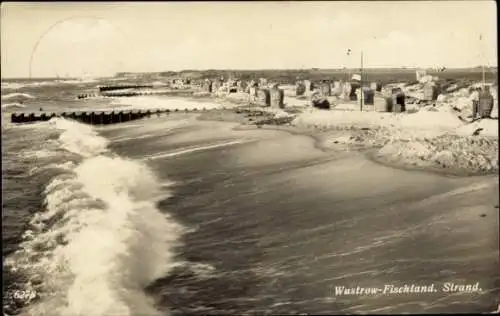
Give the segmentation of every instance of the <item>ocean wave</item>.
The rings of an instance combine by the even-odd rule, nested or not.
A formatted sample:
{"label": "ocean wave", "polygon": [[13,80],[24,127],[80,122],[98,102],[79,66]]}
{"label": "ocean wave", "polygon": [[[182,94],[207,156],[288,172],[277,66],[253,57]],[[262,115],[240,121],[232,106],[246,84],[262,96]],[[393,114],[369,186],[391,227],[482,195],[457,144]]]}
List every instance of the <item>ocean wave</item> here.
{"label": "ocean wave", "polygon": [[44,210],[34,215],[18,251],[6,259],[5,266],[13,273],[19,273],[27,277],[23,289],[37,294],[37,298],[23,309],[24,315],[160,315],[152,298],[148,297],[143,290],[148,284],[165,275],[174,264],[173,249],[185,229],[156,208],[157,200],[166,198],[164,188],[146,164],[115,155],[107,150],[107,141],[96,133],[90,126],[58,118],[50,121],[48,127],[62,131],[58,141],[60,148],[72,155],[78,155],[82,158],[78,164],[60,164],[61,172],[46,185],[44,192]]}
{"label": "ocean wave", "polygon": [[26,86],[26,84],[15,82],[2,82],[1,84],[1,88],[4,90],[17,90],[22,88]]}
{"label": "ocean wave", "polygon": [[249,142],[248,140],[238,140],[234,141],[231,141],[207,145],[188,148],[184,148],[176,151],[170,152],[162,152],[155,154],[146,156],[142,159],[146,161],[148,160],[152,160],[156,159],[174,157],[195,152],[208,150],[216,148],[232,146],[232,145],[241,144]]}
{"label": "ocean wave", "polygon": [[2,95],[2,100],[7,100],[15,98],[28,99],[34,99],[36,98],[32,95],[27,93],[19,93],[15,92],[17,93],[10,93],[6,95]]}
{"label": "ocean wave", "polygon": [[51,80],[53,81],[44,81],[24,82],[2,82],[1,84],[1,88],[5,90],[19,90],[28,87],[48,86],[52,85],[56,85],[59,83],[56,81]]}
{"label": "ocean wave", "polygon": [[9,103],[3,104],[1,105],[2,109],[19,108],[26,108],[26,105],[20,103],[14,102],[16,103]]}
{"label": "ocean wave", "polygon": [[154,86],[159,87],[164,86],[168,86],[168,84],[160,81],[155,81],[151,84]]}
{"label": "ocean wave", "polygon": [[19,90],[25,88],[45,86],[53,86],[69,84],[84,84],[96,82],[100,80],[93,78],[88,78],[90,79],[84,78],[86,79],[79,79],[51,80],[23,82],[1,82],[1,88],[5,90]]}
{"label": "ocean wave", "polygon": [[99,80],[92,78],[87,78],[83,79],[73,79],[63,80],[59,80],[55,81],[58,83],[65,84],[80,84],[93,83],[99,81]]}
{"label": "ocean wave", "polygon": [[[223,105],[214,101],[201,102],[194,100],[188,100],[180,98],[152,96],[134,96],[136,97],[118,98],[114,99],[110,106],[128,109],[132,109],[136,110],[141,109],[167,109],[176,110],[174,109],[182,110],[186,109],[191,110],[195,108],[200,109],[202,108],[209,109],[221,108]],[[231,105],[225,105],[228,107]]]}

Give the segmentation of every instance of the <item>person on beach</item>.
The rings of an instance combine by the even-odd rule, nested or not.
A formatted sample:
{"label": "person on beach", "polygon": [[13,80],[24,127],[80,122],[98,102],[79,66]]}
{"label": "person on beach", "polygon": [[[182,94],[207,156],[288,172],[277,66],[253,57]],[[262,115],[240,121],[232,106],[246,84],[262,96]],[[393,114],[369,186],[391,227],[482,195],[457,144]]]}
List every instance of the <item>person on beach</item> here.
{"label": "person on beach", "polygon": [[469,100],[473,101],[472,102],[472,114],[471,119],[473,120],[477,117],[479,110],[479,94],[481,90],[481,88],[472,88],[470,93]]}

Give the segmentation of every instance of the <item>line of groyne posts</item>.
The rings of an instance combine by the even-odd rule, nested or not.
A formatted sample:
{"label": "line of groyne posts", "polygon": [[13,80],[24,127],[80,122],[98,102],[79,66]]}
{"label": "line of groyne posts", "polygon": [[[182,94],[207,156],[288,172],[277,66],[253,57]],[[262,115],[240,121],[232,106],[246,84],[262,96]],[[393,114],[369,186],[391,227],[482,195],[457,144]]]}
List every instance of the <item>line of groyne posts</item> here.
{"label": "line of groyne posts", "polygon": [[53,112],[27,113],[11,113],[11,123],[28,123],[40,121],[48,121],[53,118],[60,117],[65,118],[92,125],[101,125],[114,124],[136,120],[148,117],[157,116],[164,114],[177,113],[200,112],[207,111],[207,109],[203,107],[203,108],[168,109],[125,111],[102,111],[80,112],[63,112],[59,113]]}

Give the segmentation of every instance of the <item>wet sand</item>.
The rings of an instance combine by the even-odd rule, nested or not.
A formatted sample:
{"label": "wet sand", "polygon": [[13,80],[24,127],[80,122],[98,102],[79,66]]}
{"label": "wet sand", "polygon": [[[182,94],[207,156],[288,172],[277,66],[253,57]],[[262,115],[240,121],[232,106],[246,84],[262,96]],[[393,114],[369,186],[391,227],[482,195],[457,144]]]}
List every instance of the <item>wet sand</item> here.
{"label": "wet sand", "polygon": [[[398,159],[386,155],[377,151],[382,147],[380,139],[375,140],[377,137],[371,128],[363,129],[330,128],[311,126],[293,126],[290,124],[279,125],[267,124],[259,126],[254,123],[260,118],[247,117],[245,113],[238,114],[233,110],[215,110],[197,117],[201,120],[214,121],[233,122],[241,124],[240,129],[252,129],[256,128],[272,130],[279,130],[299,135],[306,135],[314,139],[318,148],[327,151],[356,151],[363,152],[367,158],[375,162],[391,167],[401,169],[438,173],[447,176],[457,176],[461,177],[476,176],[498,174],[498,168],[493,168],[482,170],[477,166],[473,167],[450,163],[446,164],[438,164],[427,162],[409,157],[401,157]],[[340,138],[351,139],[356,139],[356,141],[349,141],[346,143],[335,141]],[[485,141],[491,141],[487,137]],[[495,143],[499,143],[496,139]],[[269,115],[266,117],[273,117]]]}

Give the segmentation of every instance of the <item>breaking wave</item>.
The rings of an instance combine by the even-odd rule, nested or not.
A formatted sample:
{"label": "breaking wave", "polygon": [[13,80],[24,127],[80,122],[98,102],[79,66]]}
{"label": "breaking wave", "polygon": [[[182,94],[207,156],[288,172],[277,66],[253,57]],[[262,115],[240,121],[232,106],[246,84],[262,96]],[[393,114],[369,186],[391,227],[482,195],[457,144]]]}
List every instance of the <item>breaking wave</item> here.
{"label": "breaking wave", "polygon": [[[89,126],[58,118],[42,124],[62,132],[58,139],[59,150],[67,155],[80,158],[74,163],[66,161],[56,166],[59,172],[44,189],[44,209],[34,214],[19,250],[6,259],[5,267],[15,274],[20,274],[26,278],[22,288],[38,295],[23,310],[23,315],[103,315],[160,315],[152,298],[146,295],[144,288],[153,281],[167,274],[173,265],[173,248],[185,229],[155,207],[158,200],[166,198],[163,186],[148,167],[142,163],[114,155],[107,149],[107,140],[101,137]],[[55,168],[53,162],[45,168]]]}
{"label": "breaking wave", "polygon": [[7,100],[15,98],[36,99],[35,98],[33,95],[26,93],[10,93],[2,96],[2,100]]}
{"label": "breaking wave", "polygon": [[54,86],[72,84],[84,84],[96,82],[98,81],[98,79],[92,78],[83,78],[81,79],[76,79],[54,80],[37,81],[21,82],[2,82],[0,87],[4,90],[19,90],[25,88],[29,88],[47,86]]}
{"label": "breaking wave", "polygon": [[9,103],[3,104],[1,105],[2,109],[19,108],[25,108],[26,106],[26,105],[19,103],[15,102],[17,103]]}
{"label": "breaking wave", "polygon": [[55,81],[37,81],[33,82],[2,82],[0,87],[4,90],[18,90],[29,87],[49,86],[59,84]]}
{"label": "breaking wave", "polygon": [[14,82],[2,82],[1,84],[1,88],[4,90],[15,90],[20,89],[26,86],[25,85],[25,84]]}
{"label": "breaking wave", "polygon": [[111,105],[117,107],[129,108],[134,110],[139,109],[161,109],[182,110],[186,109],[191,110],[195,108],[199,109],[204,108],[209,109],[213,109],[222,107],[221,105],[215,102],[205,102],[200,107],[200,102],[192,100],[188,100],[180,98],[169,97],[153,96],[134,96],[132,97],[122,98],[118,98],[112,101]]}

